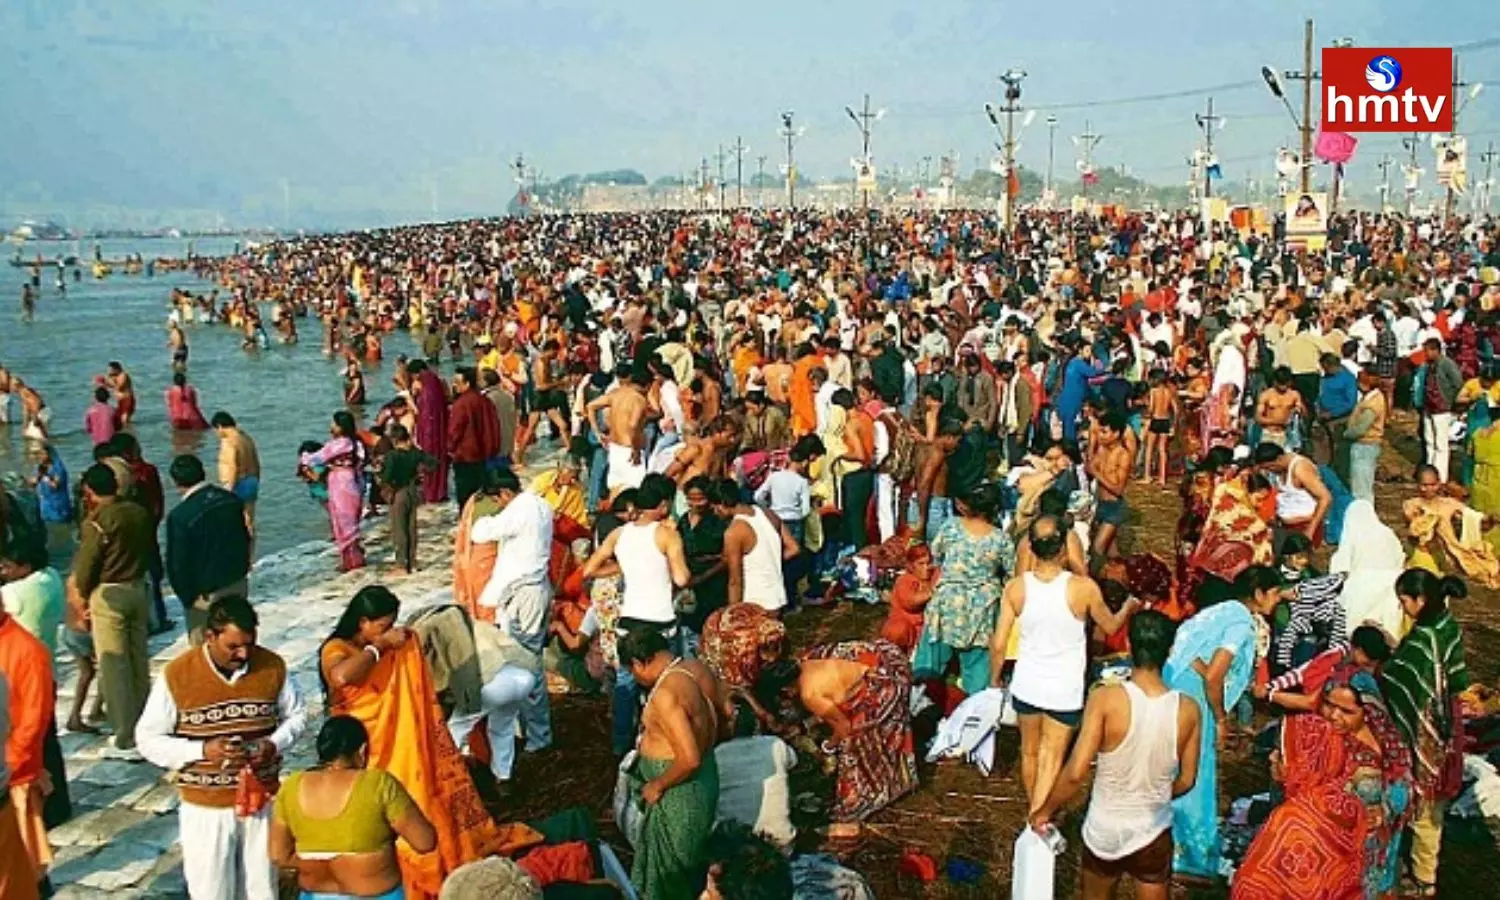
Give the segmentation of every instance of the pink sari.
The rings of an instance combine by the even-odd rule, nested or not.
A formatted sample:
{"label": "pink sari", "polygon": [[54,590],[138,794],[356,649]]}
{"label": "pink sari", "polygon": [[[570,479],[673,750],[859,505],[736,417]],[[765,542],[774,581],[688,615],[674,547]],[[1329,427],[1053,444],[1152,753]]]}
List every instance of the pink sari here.
{"label": "pink sari", "polygon": [[327,442],[319,451],[303,455],[300,462],[305,466],[327,466],[328,511],[334,539],[341,556],[340,570],[345,571],[364,567],[365,561],[359,528],[363,506],[365,484],[363,472],[364,461],[362,448],[356,441],[346,437],[338,437]]}
{"label": "pink sari", "polygon": [[199,431],[209,429],[209,424],[203,415],[199,406],[196,390],[189,385],[179,387],[174,385],[166,390],[166,402],[169,420],[173,429]]}

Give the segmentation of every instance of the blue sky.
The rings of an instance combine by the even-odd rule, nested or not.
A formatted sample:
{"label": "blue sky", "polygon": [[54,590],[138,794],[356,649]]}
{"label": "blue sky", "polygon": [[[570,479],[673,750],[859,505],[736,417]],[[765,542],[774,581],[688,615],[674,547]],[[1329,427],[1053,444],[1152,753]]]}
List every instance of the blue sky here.
{"label": "blue sky", "polygon": [[[799,147],[800,167],[819,178],[845,174],[859,137],[842,109],[866,92],[889,113],[875,128],[874,155],[883,168],[957,150],[966,173],[990,153],[993,136],[981,106],[998,95],[997,73],[1012,65],[1028,70],[1023,103],[1041,105],[1103,101],[1256,79],[1261,63],[1300,67],[1302,19],[1316,18],[1319,45],[1347,34],[1363,45],[1448,45],[1500,36],[1500,21],[1478,0],[1423,5],[1382,0],[1261,0],[1232,13],[1225,5],[1173,0],[1131,4],[1086,0],[1065,5],[961,0],[930,4],[882,0],[739,4],[652,0],[623,3],[504,0],[262,0],[252,3],[170,0],[5,0],[0,5],[0,52],[9,72],[0,85],[0,192],[125,205],[280,210],[282,178],[290,183],[295,206],[426,205],[435,189],[442,208],[481,208],[510,192],[507,161],[521,151],[547,174],[634,167],[653,177],[684,171],[738,135],[772,167],[780,161],[779,111],[791,107],[808,129]],[[1183,180],[1203,95],[1149,102],[1059,109],[1058,167],[1072,167],[1070,136],[1088,121],[1103,135],[1096,159],[1163,183]],[[1294,136],[1283,109],[1259,85],[1218,91],[1215,106],[1229,121],[1217,138],[1227,177],[1268,174],[1274,149]],[[1494,82],[1464,114],[1476,144],[1500,137],[1500,49],[1498,44],[1464,55],[1465,72]],[[1369,136],[1350,177],[1370,184],[1381,150],[1399,151],[1399,139]],[[1022,137],[1021,161],[1040,169],[1047,154],[1043,111]]]}

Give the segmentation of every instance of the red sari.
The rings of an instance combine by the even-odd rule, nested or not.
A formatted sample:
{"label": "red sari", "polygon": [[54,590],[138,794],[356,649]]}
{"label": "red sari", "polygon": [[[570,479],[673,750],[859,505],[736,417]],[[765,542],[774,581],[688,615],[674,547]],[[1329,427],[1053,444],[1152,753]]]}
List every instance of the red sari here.
{"label": "red sari", "polygon": [[[1410,756],[1384,712],[1366,702],[1366,722],[1381,748],[1372,747],[1354,736],[1339,733],[1319,714],[1297,714],[1284,719],[1281,751],[1285,769],[1285,801],[1273,811],[1248,850],[1231,887],[1231,900],[1297,900],[1316,897],[1331,900],[1358,900],[1386,893],[1394,880],[1395,845],[1405,821],[1406,800],[1396,813],[1380,807],[1392,795],[1410,796]],[[1378,779],[1381,798],[1373,810],[1355,789],[1358,779]]]}

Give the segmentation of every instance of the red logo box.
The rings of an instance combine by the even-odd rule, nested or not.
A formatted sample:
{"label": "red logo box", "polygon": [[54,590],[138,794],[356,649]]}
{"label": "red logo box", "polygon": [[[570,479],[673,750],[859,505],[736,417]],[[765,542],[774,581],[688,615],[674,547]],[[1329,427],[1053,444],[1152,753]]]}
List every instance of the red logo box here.
{"label": "red logo box", "polygon": [[1322,80],[1321,87],[1322,129],[1329,131],[1357,132],[1444,133],[1452,131],[1454,100],[1452,90],[1453,61],[1451,48],[1325,48],[1322,52]]}

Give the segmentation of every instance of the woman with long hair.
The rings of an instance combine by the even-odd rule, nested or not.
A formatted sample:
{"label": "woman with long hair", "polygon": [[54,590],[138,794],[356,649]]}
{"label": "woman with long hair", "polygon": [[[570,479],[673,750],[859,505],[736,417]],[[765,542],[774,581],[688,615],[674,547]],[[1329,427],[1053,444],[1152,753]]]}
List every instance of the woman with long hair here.
{"label": "woman with long hair", "polygon": [[1253,565],[1234,578],[1233,598],[1204,609],[1181,624],[1162,675],[1169,687],[1195,699],[1202,715],[1199,770],[1193,789],[1173,800],[1174,872],[1207,879],[1218,877],[1221,848],[1219,830],[1217,762],[1226,734],[1228,710],[1233,709],[1250,685],[1257,660],[1258,625],[1255,618],[1269,615],[1281,600],[1280,572],[1268,565]]}
{"label": "woman with long hair", "polygon": [[347,716],[333,716],[325,722],[316,740],[318,765],[286,777],[277,794],[270,833],[270,855],[278,867],[296,869],[302,900],[354,900],[358,898],[401,900],[405,897],[397,853],[397,837],[416,853],[431,853],[437,846],[433,827],[399,781],[383,769],[369,767],[369,734],[360,720]]}
{"label": "woman with long hair", "polygon": [[398,860],[408,898],[436,897],[445,876],[462,864],[496,853],[509,853],[533,841],[534,832],[521,826],[497,826],[486,810],[446,725],[419,642],[396,623],[401,601],[387,588],[372,584],[357,592],[320,650],[320,673],[330,714],[350,716],[362,723],[369,737],[367,765],[390,773],[401,783],[436,832],[437,853],[420,854],[407,845],[397,845]]}
{"label": "woman with long hair", "polygon": [[328,512],[335,542],[341,554],[340,572],[346,572],[361,568],[366,564],[359,530],[365,487],[366,449],[357,436],[357,427],[352,415],[346,411],[341,410],[333,414],[330,430],[331,439],[315,452],[302,454],[299,464],[309,468],[324,466],[327,472]]}
{"label": "woman with long hair", "polygon": [[1461,788],[1462,758],[1459,747],[1463,734],[1463,713],[1457,698],[1470,684],[1463,648],[1461,628],[1448,609],[1449,600],[1466,597],[1467,589],[1463,580],[1415,568],[1406,570],[1396,580],[1396,593],[1404,611],[1414,624],[1382,668],[1382,688],[1394,723],[1413,754],[1416,804],[1411,821],[1411,891],[1412,896],[1435,896],[1438,855],[1447,805]]}

